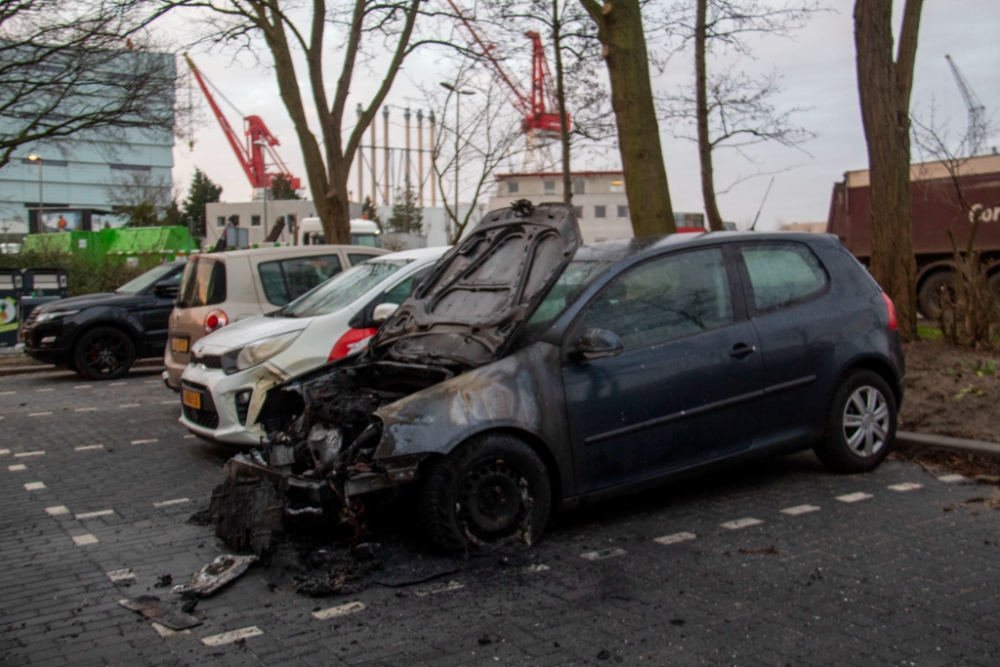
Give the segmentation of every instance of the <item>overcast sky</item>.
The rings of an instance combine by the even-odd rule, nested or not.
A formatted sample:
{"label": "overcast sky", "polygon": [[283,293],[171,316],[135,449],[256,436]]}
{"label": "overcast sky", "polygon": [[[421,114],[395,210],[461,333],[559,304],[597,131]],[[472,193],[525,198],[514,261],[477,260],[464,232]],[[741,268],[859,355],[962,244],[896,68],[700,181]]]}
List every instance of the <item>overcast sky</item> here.
{"label": "overcast sky", "polygon": [[[802,107],[793,121],[818,135],[798,149],[764,145],[751,148],[756,164],[725,150],[716,155],[717,190],[722,190],[738,178],[759,172],[778,172],[757,226],[768,229],[779,223],[821,221],[827,217],[832,186],[846,171],[868,167],[857,96],[851,0],[828,0],[831,11],[817,15],[790,39],[770,37],[754,42],[756,59],[740,61],[739,67],[752,74],[775,71],[783,78],[783,92],[774,99],[778,108]],[[966,111],[944,57],[950,53],[993,119],[1000,120],[1000,38],[1000,0],[924,0],[913,94],[913,113],[926,117],[934,100],[939,121],[948,121],[951,134],[958,136],[965,130]],[[243,113],[260,115],[282,143],[280,153],[294,174],[306,178],[293,127],[278,94],[272,70],[226,54],[191,51],[198,66]],[[178,141],[174,151],[174,179],[183,197],[196,165],[223,187],[223,201],[247,201],[252,190],[215,120],[195,90],[195,102],[202,105],[201,121],[193,129],[194,146]],[[702,211],[697,153],[694,143],[673,137],[668,127],[660,127],[672,201],[676,211]],[[433,85],[450,66],[443,55],[427,51],[408,61],[387,101],[392,108],[394,144],[402,146],[401,109],[419,99],[418,84]],[[723,218],[747,227],[757,211],[772,176],[761,176],[744,181],[719,198]],[[664,73],[653,77],[654,91],[670,91],[690,82],[692,67],[689,55],[674,56]],[[375,89],[375,76],[357,78],[348,108],[368,99]],[[606,158],[574,162],[573,169],[617,168],[621,166],[612,150]],[[341,56],[332,48],[327,74],[331,91]],[[241,127],[237,113],[223,105],[233,127]],[[186,34],[173,19],[168,28],[183,38]],[[1000,144],[1000,134],[989,138],[990,146]]]}

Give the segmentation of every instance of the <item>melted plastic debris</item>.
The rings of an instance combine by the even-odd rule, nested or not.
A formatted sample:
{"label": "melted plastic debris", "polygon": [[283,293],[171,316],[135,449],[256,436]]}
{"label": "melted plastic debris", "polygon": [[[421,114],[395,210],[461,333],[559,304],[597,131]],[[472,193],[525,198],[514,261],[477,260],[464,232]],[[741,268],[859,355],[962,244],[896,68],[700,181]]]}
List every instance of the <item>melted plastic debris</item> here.
{"label": "melted plastic debris", "polygon": [[193,576],[189,584],[176,586],[172,589],[174,593],[187,597],[195,596],[204,597],[210,596],[246,572],[250,565],[259,560],[255,555],[245,556],[224,554],[216,558]]}
{"label": "melted plastic debris", "polygon": [[155,596],[143,595],[138,597],[120,600],[119,604],[126,608],[139,613],[145,617],[173,630],[178,631],[200,625],[202,621],[185,613],[172,609],[170,604],[162,601]]}

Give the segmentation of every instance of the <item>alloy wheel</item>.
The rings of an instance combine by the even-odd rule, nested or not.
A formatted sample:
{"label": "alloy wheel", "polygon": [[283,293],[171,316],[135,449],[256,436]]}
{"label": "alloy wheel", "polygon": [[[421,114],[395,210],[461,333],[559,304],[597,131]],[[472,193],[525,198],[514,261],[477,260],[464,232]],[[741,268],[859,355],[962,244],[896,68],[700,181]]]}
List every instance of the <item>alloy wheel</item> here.
{"label": "alloy wheel", "polygon": [[890,414],[886,399],[877,388],[866,385],[856,389],[847,400],[842,417],[842,425],[844,438],[850,450],[859,457],[868,458],[878,453],[885,446],[890,427]]}

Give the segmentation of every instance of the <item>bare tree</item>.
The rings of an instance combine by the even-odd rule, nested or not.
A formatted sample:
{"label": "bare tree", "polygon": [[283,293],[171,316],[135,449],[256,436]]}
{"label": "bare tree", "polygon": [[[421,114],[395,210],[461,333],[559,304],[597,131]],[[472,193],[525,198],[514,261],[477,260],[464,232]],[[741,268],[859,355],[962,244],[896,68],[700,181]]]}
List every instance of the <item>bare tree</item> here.
{"label": "bare tree", "polygon": [[869,159],[872,231],[871,274],[896,304],[900,337],[907,342],[917,338],[915,282],[916,265],[911,234],[910,169],[910,117],[909,110],[922,0],[905,0],[902,25],[895,57],[892,24],[892,0],[856,0],[854,14],[859,96]]}
{"label": "bare tree", "polygon": [[112,206],[113,211],[125,219],[125,227],[139,227],[176,224],[180,222],[181,214],[172,190],[172,184],[168,178],[158,176],[151,172],[139,171],[129,171],[120,179],[106,185],[107,199]]}
{"label": "bare tree", "polygon": [[607,0],[601,5],[595,0],[579,0],[596,25],[611,85],[611,100],[616,120],[618,141],[634,235],[641,236],[668,234],[676,231],[650,78],[649,61],[640,0]]}
{"label": "bare tree", "polygon": [[[811,0],[801,1],[769,2],[765,0],[684,0],[674,4],[666,17],[665,28],[670,41],[678,42],[674,52],[693,46],[694,80],[690,87],[674,94],[659,96],[664,118],[683,130],[674,135],[694,140],[698,143],[703,199],[710,228],[717,231],[725,228],[717,201],[713,154],[719,148],[733,149],[751,159],[743,150],[751,145],[772,140],[787,146],[796,146],[815,135],[792,123],[791,115],[800,109],[778,110],[771,100],[780,90],[780,80],[776,73],[755,78],[730,66],[716,73],[709,72],[708,56],[714,53],[729,53],[742,58],[754,56],[748,40],[751,36],[769,35],[786,36],[802,25],[809,15],[818,9],[818,4]],[[683,131],[692,126],[694,130],[693,137]]]}
{"label": "bare tree", "polygon": [[0,168],[9,163],[15,149],[52,139],[97,138],[107,141],[124,140],[126,132],[175,130],[174,94],[177,75],[173,55],[157,52],[158,47],[145,30],[153,16],[139,11],[130,0],[91,2],[80,0],[12,0],[0,3],[0,127]]}

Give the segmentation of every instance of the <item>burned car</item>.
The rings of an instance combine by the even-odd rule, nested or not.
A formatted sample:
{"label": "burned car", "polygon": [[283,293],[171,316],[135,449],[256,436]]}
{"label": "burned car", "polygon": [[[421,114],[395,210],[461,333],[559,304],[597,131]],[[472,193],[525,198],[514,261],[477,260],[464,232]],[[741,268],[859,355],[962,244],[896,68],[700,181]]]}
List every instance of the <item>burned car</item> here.
{"label": "burned car", "polygon": [[288,513],[330,514],[351,522],[371,493],[414,485],[423,531],[441,548],[464,549],[517,538],[529,543],[539,538],[553,509],[644,486],[715,465],[813,447],[825,465],[839,472],[871,471],[886,457],[892,444],[902,392],[903,364],[892,303],[858,262],[830,235],[775,233],[711,233],[619,240],[582,247],[572,206],[530,203],[488,213],[469,237],[446,254],[378,332],[363,355],[333,363],[272,388],[258,417],[269,437],[260,449],[229,461],[229,476],[269,478],[284,496]]}

